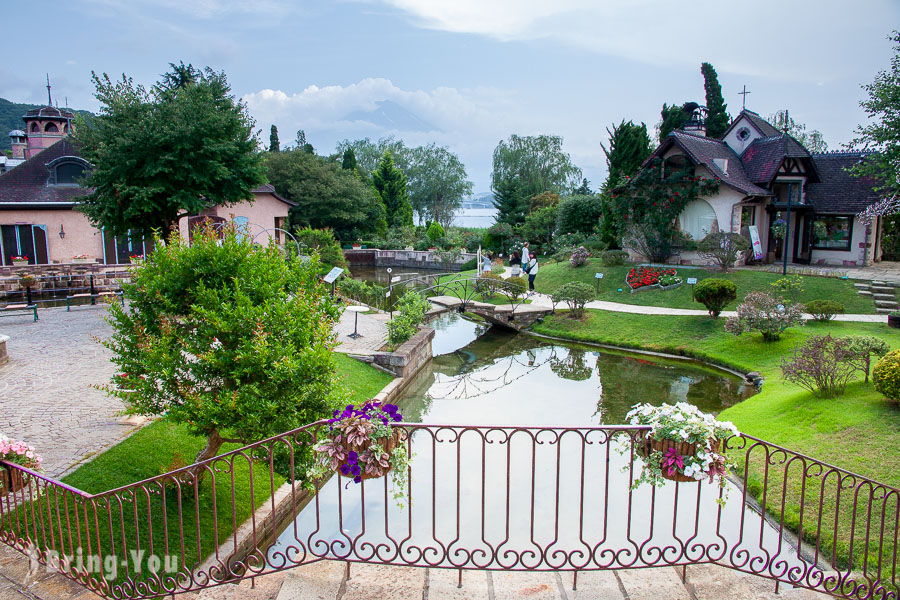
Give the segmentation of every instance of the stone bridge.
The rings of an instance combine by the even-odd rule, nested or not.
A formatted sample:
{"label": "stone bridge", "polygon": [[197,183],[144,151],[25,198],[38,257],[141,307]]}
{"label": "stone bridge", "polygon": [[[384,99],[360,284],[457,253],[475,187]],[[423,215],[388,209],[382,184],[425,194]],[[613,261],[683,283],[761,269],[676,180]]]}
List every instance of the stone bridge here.
{"label": "stone bridge", "polygon": [[519,331],[528,327],[544,316],[552,312],[549,308],[520,303],[497,305],[479,301],[462,299],[454,296],[433,296],[427,298],[435,307],[429,314],[438,314],[452,310],[471,313],[479,316],[491,323]]}

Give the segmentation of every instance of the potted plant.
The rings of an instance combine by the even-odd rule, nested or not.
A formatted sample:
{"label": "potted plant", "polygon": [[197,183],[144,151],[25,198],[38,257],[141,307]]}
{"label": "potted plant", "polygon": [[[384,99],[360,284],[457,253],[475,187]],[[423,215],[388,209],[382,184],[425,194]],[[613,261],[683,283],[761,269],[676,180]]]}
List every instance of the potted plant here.
{"label": "potted plant", "polygon": [[73,256],[73,263],[86,263],[90,260],[87,254],[79,254],[81,255],[77,255]]}
{"label": "potted plant", "polygon": [[900,310],[896,310],[888,313],[888,326],[895,328],[900,328]]}
{"label": "potted plant", "polygon": [[625,418],[631,425],[647,425],[651,428],[639,449],[644,461],[644,466],[639,477],[634,480],[634,488],[645,482],[655,486],[663,484],[664,480],[691,482],[707,479],[711,482],[717,480],[720,487],[724,489],[731,465],[725,455],[720,452],[722,441],[727,438],[741,435],[732,423],[717,421],[714,416],[702,412],[694,406],[685,402],[679,402],[674,405],[666,404],[655,406],[648,404],[636,404]]}
{"label": "potted plant", "polygon": [[[19,465],[38,472],[42,471],[42,457],[36,453],[33,447],[19,440],[13,440],[0,433],[0,460]],[[30,476],[19,470],[13,469],[4,465],[0,465],[0,497],[24,489],[30,482]]]}
{"label": "potted plant", "polygon": [[352,242],[352,249],[356,250],[361,249],[361,241],[359,240]]}
{"label": "potted plant", "polygon": [[349,405],[342,410],[335,410],[332,418],[328,420],[329,428],[326,439],[319,441],[314,448],[316,455],[314,466],[307,474],[307,481],[324,479],[333,472],[359,483],[363,480],[382,477],[390,473],[397,488],[394,497],[400,501],[405,495],[409,462],[404,431],[392,427],[393,423],[402,422],[402,417],[396,405],[372,400],[359,407]]}
{"label": "potted plant", "polygon": [[11,259],[14,266],[27,266],[29,260],[28,256],[24,255],[22,256],[12,256]]}
{"label": "potted plant", "polygon": [[144,255],[136,254],[130,256],[130,262],[133,264],[140,264],[142,263],[144,259]]}

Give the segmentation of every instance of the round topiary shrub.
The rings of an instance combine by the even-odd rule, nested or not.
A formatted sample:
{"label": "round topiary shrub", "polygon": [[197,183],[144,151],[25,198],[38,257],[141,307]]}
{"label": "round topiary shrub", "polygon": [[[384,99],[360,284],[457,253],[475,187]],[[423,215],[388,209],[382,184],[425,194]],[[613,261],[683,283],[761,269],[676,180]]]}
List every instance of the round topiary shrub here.
{"label": "round topiary shrub", "polygon": [[845,313],[845,305],[839,302],[831,300],[814,300],[805,304],[805,310],[812,316],[815,321],[824,322],[833,319],[836,314],[841,314]]}
{"label": "round topiary shrub", "polygon": [[625,264],[629,257],[628,252],[623,250],[607,250],[602,252],[600,258],[602,266],[620,266]]}
{"label": "round topiary shrub", "polygon": [[878,361],[873,370],[872,380],[876,391],[888,398],[895,400],[900,400],[900,350],[894,350],[886,355]]}
{"label": "round topiary shrub", "polygon": [[717,278],[708,278],[700,281],[694,287],[693,293],[695,301],[699,302],[705,306],[712,317],[717,318],[725,306],[736,299],[737,286],[729,280]]}

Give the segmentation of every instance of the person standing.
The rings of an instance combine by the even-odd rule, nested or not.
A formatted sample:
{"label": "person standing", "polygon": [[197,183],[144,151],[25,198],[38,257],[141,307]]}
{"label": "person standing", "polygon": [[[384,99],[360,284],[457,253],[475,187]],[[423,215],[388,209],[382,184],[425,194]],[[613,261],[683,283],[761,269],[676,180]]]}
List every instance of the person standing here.
{"label": "person standing", "polygon": [[526,271],[528,275],[529,291],[529,295],[532,295],[534,292],[534,281],[536,276],[538,272],[538,261],[536,255],[532,254],[529,261],[528,260]]}
{"label": "person standing", "polygon": [[488,252],[482,255],[483,263],[483,267],[482,272],[487,273],[491,272],[491,256]]}
{"label": "person standing", "polygon": [[529,242],[525,241],[523,244],[521,262],[523,269],[527,266],[530,258],[531,254],[529,250]]}
{"label": "person standing", "polygon": [[510,255],[511,276],[516,277],[520,276],[522,271],[521,264],[521,259],[517,250],[513,250],[511,257]]}

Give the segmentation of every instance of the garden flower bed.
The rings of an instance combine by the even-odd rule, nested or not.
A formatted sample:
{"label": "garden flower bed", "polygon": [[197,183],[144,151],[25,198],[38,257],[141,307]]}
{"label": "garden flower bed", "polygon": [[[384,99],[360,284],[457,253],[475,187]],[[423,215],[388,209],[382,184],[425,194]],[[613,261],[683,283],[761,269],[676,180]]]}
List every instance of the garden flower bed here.
{"label": "garden flower bed", "polygon": [[626,276],[626,283],[631,293],[653,289],[673,289],[678,287],[683,283],[682,279],[678,277],[675,269],[662,269],[655,267],[638,266],[631,269]]}

